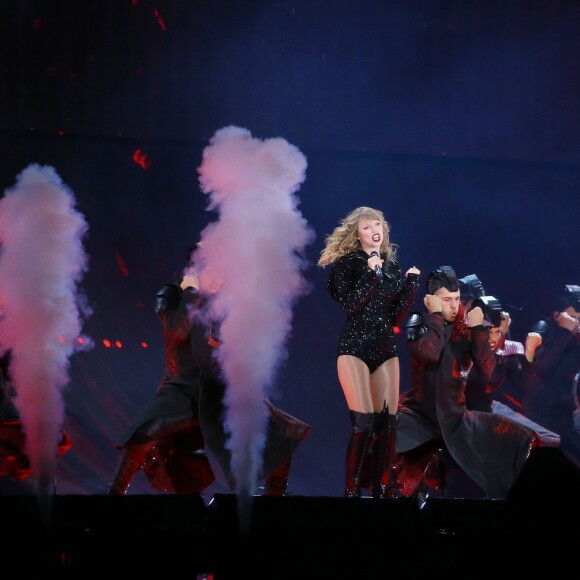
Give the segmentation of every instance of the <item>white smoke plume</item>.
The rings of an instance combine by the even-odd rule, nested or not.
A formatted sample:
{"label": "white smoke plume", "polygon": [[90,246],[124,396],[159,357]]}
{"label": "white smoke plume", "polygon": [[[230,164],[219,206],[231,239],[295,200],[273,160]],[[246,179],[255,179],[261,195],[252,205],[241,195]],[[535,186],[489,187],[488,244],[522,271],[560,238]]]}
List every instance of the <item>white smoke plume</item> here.
{"label": "white smoke plume", "polygon": [[281,138],[261,140],[253,137],[248,130],[233,125],[217,131],[204,151],[202,163],[199,169],[201,190],[211,197],[207,208],[219,211],[219,220],[208,225],[201,234],[200,257],[222,285],[210,300],[211,315],[221,322],[220,333],[221,345],[217,353],[226,383],[226,427],[229,432],[233,474],[236,480],[238,499],[250,496],[254,491],[262,462],[267,412],[263,399],[271,394],[277,369],[287,356],[286,342],[291,331],[293,306],[298,298],[310,290],[301,273],[307,265],[302,252],[314,238],[314,233],[298,209],[299,200],[295,194],[305,178],[307,159],[297,148]]}
{"label": "white smoke plume", "polygon": [[[63,389],[68,384],[69,356],[78,348],[82,324],[77,307],[77,286],[88,267],[88,259],[83,249],[82,239],[88,229],[85,219],[75,208],[74,194],[63,182],[53,167],[31,164],[18,175],[14,186],[6,191],[0,202],[0,301],[3,311],[0,321],[0,347],[3,351],[11,349],[10,373],[16,393],[15,401],[26,437],[26,450],[41,504],[52,496],[56,469],[56,452],[64,416]],[[91,342],[84,341],[84,349]]]}

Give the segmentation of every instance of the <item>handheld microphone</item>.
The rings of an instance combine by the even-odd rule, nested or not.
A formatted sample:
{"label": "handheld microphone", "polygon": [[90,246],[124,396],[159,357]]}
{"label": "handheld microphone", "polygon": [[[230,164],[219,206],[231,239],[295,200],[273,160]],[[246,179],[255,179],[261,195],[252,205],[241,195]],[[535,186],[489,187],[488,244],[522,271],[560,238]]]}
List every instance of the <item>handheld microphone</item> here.
{"label": "handheld microphone", "polygon": [[[375,272],[378,278],[379,277],[382,281],[382,269],[380,264],[377,264],[375,267]],[[379,256],[378,252],[376,251],[372,251],[370,255],[370,257]]]}

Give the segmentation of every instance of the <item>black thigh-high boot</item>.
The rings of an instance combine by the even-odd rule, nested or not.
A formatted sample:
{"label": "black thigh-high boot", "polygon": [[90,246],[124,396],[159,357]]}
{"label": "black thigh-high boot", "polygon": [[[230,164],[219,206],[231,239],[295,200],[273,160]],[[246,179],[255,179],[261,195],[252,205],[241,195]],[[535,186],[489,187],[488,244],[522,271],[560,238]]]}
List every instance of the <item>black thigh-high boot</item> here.
{"label": "black thigh-high boot", "polygon": [[264,492],[264,495],[269,496],[284,496],[288,483],[292,457],[291,456],[286,459],[273,471],[266,477]]}
{"label": "black thigh-high boot", "polygon": [[371,486],[371,493],[373,498],[389,498],[397,496],[397,490],[396,475],[394,465],[395,461],[396,415],[389,414],[387,407],[377,415],[376,437],[373,442],[374,470]]}
{"label": "black thigh-high boot", "polygon": [[142,444],[129,442],[123,449],[116,468],[108,486],[107,495],[125,495],[133,478],[137,472],[142,466],[148,453],[154,445],[153,441]]}
{"label": "black thigh-high boot", "polygon": [[346,457],[346,483],[344,493],[344,497],[360,497],[361,493],[360,488],[360,484],[363,467],[371,444],[374,436],[374,423],[377,413],[363,413],[355,411],[349,411],[351,421],[353,428],[353,432],[348,443]]}

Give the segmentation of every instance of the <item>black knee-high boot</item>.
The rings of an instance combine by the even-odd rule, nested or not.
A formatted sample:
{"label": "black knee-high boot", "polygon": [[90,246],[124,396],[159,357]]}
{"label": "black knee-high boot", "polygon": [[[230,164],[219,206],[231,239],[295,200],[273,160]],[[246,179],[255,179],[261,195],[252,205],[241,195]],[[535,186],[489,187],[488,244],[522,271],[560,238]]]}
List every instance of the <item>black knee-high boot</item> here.
{"label": "black knee-high boot", "polygon": [[353,427],[353,431],[348,444],[346,456],[346,483],[344,493],[344,497],[360,497],[361,493],[360,488],[360,484],[363,467],[371,444],[374,436],[374,423],[377,413],[362,413],[354,411],[349,411],[351,422]]}
{"label": "black knee-high boot", "polygon": [[264,495],[269,496],[284,496],[288,483],[292,457],[290,456],[285,460],[272,472],[268,475],[265,482]]}
{"label": "black knee-high boot", "polygon": [[396,475],[394,467],[396,428],[396,415],[389,414],[387,407],[378,413],[376,429],[375,427],[376,436],[373,442],[374,469],[373,478],[371,485],[371,493],[373,498],[385,498],[396,497],[397,493]]}
{"label": "black knee-high boot", "polygon": [[139,426],[123,447],[120,459],[108,487],[107,495],[125,495],[132,479],[145,462],[147,455],[157,441],[181,431],[199,425],[189,412],[179,416],[161,416],[146,422]]}
{"label": "black knee-high boot", "polygon": [[142,466],[148,453],[153,446],[153,442],[149,442],[144,444],[137,444],[129,442],[123,449],[114,473],[109,483],[107,495],[125,495],[133,478],[137,472]]}

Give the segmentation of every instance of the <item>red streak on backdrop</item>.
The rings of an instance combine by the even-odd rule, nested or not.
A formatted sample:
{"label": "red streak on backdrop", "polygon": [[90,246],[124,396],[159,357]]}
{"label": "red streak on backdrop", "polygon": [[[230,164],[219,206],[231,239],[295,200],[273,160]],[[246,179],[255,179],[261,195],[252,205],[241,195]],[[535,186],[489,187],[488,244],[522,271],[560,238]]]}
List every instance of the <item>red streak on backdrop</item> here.
{"label": "red streak on backdrop", "polygon": [[129,275],[129,271],[119,251],[115,251],[115,254],[116,260],[122,275],[127,278]]}
{"label": "red streak on backdrop", "polygon": [[143,150],[139,148],[134,151],[133,157],[133,161],[137,164],[143,169],[146,170],[150,168],[150,163],[148,157],[146,153],[142,151]]}
{"label": "red streak on backdrop", "polygon": [[166,27],[165,23],[157,9],[155,9],[154,12],[155,16],[160,27],[163,31],[166,31]]}

